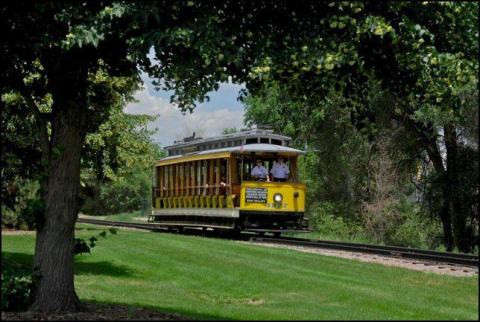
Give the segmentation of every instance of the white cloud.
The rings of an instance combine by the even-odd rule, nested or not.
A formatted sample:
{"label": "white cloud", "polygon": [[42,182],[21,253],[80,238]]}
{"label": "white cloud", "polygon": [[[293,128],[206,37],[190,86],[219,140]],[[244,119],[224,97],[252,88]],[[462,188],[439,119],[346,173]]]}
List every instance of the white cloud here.
{"label": "white cloud", "polygon": [[243,127],[243,108],[225,106],[217,108],[214,110],[208,109],[202,105],[198,106],[193,113],[187,112],[184,116],[181,112],[175,105],[170,103],[168,99],[157,96],[150,95],[146,87],[134,96],[139,103],[131,103],[126,106],[125,111],[131,114],[140,114],[159,115],[158,119],[149,126],[152,128],[158,127],[158,132],[154,135],[153,140],[161,144],[162,147],[173,144],[173,140],[179,140],[186,136],[190,136],[194,130],[197,136],[207,137],[214,136],[221,134],[222,130],[229,127],[234,127],[239,128]]}

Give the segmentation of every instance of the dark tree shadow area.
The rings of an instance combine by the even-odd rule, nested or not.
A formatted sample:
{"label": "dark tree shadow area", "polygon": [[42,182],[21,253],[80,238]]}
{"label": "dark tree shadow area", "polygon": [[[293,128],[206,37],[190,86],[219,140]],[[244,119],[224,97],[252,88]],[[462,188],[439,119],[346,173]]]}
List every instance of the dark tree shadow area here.
{"label": "dark tree shadow area", "polygon": [[[89,262],[85,262],[76,258],[75,263],[75,275],[101,275],[122,277],[127,276],[133,276],[135,271],[124,265],[113,264],[107,261]],[[2,252],[2,266],[11,262],[19,265],[27,271],[31,271],[33,263],[33,255],[24,253]],[[84,256],[91,256],[89,255],[81,255]]]}
{"label": "dark tree shadow area", "polygon": [[174,314],[179,315],[184,318],[190,320],[200,320],[204,321],[221,320],[232,320],[234,319],[213,315],[200,313],[186,309],[182,308],[168,307],[163,307],[160,305],[157,306],[153,305],[147,305],[139,303],[135,303],[127,304],[119,302],[112,302],[93,300],[83,299],[81,303],[92,303],[102,305],[126,305],[133,308],[151,310],[158,311],[158,312]]}
{"label": "dark tree shadow area", "polygon": [[[112,301],[104,301],[92,300],[84,298],[81,303],[87,304],[89,303],[94,304],[114,306],[126,306],[133,309],[140,309],[158,311],[156,312],[171,314],[180,316],[166,319],[170,320],[182,320],[187,319],[198,320],[229,320],[224,317],[200,313],[179,307],[165,307],[161,305],[146,305],[142,303],[124,303]],[[136,273],[127,266],[114,264],[106,261],[92,262],[85,262],[80,258],[75,258],[75,275],[99,275],[125,277],[126,276],[132,276]],[[2,252],[2,270],[8,265],[12,265],[28,274],[32,272],[33,259],[33,255],[29,254],[12,252]],[[159,294],[159,296],[168,296],[168,294]],[[85,257],[91,255],[81,255]],[[148,311],[143,313],[148,315]]]}

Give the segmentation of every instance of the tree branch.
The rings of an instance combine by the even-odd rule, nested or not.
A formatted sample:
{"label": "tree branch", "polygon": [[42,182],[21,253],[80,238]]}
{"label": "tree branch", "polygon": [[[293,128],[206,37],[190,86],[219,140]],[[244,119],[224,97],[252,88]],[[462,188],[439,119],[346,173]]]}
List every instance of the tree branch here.
{"label": "tree branch", "polygon": [[42,161],[48,161],[50,158],[50,148],[47,127],[47,122],[41,112],[38,106],[32,97],[28,89],[23,80],[19,80],[17,86],[18,84],[18,89],[25,101],[27,106],[34,116],[36,121],[39,134],[40,143],[42,152]]}
{"label": "tree branch", "polygon": [[436,171],[440,174],[445,174],[446,170],[443,164],[443,159],[437,144],[436,138],[433,134],[433,127],[420,124],[411,118],[407,115],[400,115],[393,113],[392,117],[401,123],[406,129],[410,131],[417,136],[420,141],[420,143],[426,151],[429,157],[433,164]]}

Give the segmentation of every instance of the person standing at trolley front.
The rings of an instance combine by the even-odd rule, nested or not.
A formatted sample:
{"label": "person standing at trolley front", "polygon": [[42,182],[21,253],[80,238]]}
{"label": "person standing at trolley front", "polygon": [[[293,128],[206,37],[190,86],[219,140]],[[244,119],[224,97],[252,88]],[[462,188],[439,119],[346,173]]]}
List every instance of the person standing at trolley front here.
{"label": "person standing at trolley front", "polygon": [[256,162],[256,166],[252,169],[251,174],[252,177],[260,181],[268,180],[268,170],[262,165],[262,161],[259,159],[257,159]]}
{"label": "person standing at trolley front", "polygon": [[283,158],[284,157],[279,156],[276,163],[275,163],[270,171],[273,177],[273,181],[280,182],[285,182],[288,180],[289,172],[290,172],[288,166],[284,163]]}

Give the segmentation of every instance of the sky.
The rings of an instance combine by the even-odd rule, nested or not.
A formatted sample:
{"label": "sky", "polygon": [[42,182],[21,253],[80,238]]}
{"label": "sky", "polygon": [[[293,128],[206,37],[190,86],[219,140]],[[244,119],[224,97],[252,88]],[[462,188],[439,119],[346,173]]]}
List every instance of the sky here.
{"label": "sky", "polygon": [[144,83],[143,89],[139,91],[135,94],[136,103],[130,103],[124,108],[125,112],[132,114],[140,114],[159,115],[156,121],[149,124],[149,129],[158,128],[157,133],[153,135],[152,139],[162,147],[173,144],[174,140],[179,140],[192,135],[194,130],[197,136],[208,137],[220,135],[223,129],[234,127],[239,129],[244,126],[243,122],[244,106],[236,100],[240,91],[244,86],[230,83],[221,83],[218,91],[209,93],[210,101],[198,104],[193,113],[188,112],[184,115],[175,105],[170,103],[170,97],[171,93],[164,91],[157,91],[150,82],[152,81],[146,74],[142,74],[142,79]]}

